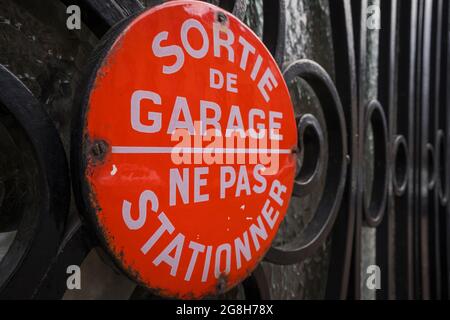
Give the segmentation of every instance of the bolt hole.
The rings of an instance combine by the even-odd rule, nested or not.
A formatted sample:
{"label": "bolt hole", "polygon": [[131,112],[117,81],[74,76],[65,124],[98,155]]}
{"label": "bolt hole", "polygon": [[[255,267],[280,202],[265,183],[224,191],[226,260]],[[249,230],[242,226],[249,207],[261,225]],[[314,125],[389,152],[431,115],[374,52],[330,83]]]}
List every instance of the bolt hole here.
{"label": "bolt hole", "polygon": [[102,161],[105,157],[109,149],[109,147],[107,143],[105,141],[101,140],[96,140],[92,143],[90,151],[94,161]]}
{"label": "bolt hole", "polygon": [[218,12],[217,15],[217,21],[222,24],[226,23],[228,19],[227,19],[226,15],[222,12]]}

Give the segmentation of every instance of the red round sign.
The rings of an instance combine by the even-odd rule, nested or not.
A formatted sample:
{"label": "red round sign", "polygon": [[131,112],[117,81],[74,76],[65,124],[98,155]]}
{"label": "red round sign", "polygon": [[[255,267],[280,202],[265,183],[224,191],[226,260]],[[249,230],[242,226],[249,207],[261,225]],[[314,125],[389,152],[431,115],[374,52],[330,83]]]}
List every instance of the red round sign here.
{"label": "red round sign", "polygon": [[81,123],[73,154],[81,174],[79,193],[82,206],[95,226],[101,239],[116,262],[131,278],[161,295],[184,298],[197,298],[220,293],[236,285],[248,276],[268,250],[287,209],[294,181],[297,139],[295,119],[289,93],[275,61],[257,36],[240,21],[222,9],[201,2],[187,1],[173,1],[146,11],[109,35],[99,51],[96,66],[89,80],[82,108]]}

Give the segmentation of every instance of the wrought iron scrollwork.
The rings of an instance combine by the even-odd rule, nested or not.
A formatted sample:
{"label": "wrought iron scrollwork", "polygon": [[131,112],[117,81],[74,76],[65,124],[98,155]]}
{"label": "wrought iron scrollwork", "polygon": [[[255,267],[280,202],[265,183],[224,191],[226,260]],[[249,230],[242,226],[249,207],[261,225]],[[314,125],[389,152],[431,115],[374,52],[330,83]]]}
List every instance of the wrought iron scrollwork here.
{"label": "wrought iron scrollwork", "polygon": [[[302,235],[295,240],[293,245],[294,249],[285,249],[274,247],[270,249],[265,259],[273,263],[282,264],[292,264],[303,260],[314,252],[317,247],[321,244],[328,235],[332,228],[338,212],[344,191],[348,158],[347,151],[346,126],[342,107],[338,93],[330,77],[323,68],[316,63],[306,60],[300,60],[288,66],[284,72],[285,81],[289,84],[297,77],[306,81],[316,94],[324,111],[326,126],[326,133],[322,131],[316,119],[311,115],[303,115],[299,121],[300,152],[304,154],[299,168],[300,172],[295,183],[293,196],[299,196],[311,189],[311,185],[319,181],[318,176],[323,175],[325,179],[325,187],[313,219]],[[315,151],[305,147],[310,143],[314,144],[317,151],[315,156],[308,153]],[[325,133],[328,140],[328,150],[324,149],[323,142]],[[308,141],[305,132],[309,130],[313,132],[308,137],[313,141]],[[317,160],[304,160],[310,157]],[[327,161],[326,170],[324,165]]]}

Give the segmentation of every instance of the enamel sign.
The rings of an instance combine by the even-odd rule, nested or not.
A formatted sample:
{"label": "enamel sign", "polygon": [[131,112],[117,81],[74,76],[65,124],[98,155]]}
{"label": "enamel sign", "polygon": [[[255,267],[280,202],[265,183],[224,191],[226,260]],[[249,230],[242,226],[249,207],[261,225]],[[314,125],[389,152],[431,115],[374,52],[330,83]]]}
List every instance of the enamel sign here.
{"label": "enamel sign", "polygon": [[134,280],[161,295],[182,298],[198,298],[219,294],[233,287],[246,278],[259,263],[268,249],[287,210],[294,182],[297,140],[296,127],[290,96],[282,76],[274,60],[259,38],[239,20],[220,8],[197,1],[173,1],[144,12],[108,36],[99,51],[96,67],[89,79],[83,104],[78,142],[74,155],[81,174],[79,185],[80,201],[104,245],[117,264]]}

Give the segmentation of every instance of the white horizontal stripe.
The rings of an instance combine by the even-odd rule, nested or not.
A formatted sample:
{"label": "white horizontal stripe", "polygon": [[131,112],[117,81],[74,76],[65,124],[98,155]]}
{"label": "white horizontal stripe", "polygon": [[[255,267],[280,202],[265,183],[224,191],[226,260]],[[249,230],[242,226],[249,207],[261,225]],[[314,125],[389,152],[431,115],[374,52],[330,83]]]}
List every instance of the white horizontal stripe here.
{"label": "white horizontal stripe", "polygon": [[112,153],[117,154],[163,154],[182,153],[186,154],[189,153],[196,154],[203,153],[208,153],[241,154],[289,154],[293,152],[289,149],[266,149],[250,148],[251,149],[244,148],[200,148],[178,147],[149,147],[127,146],[112,146]]}

